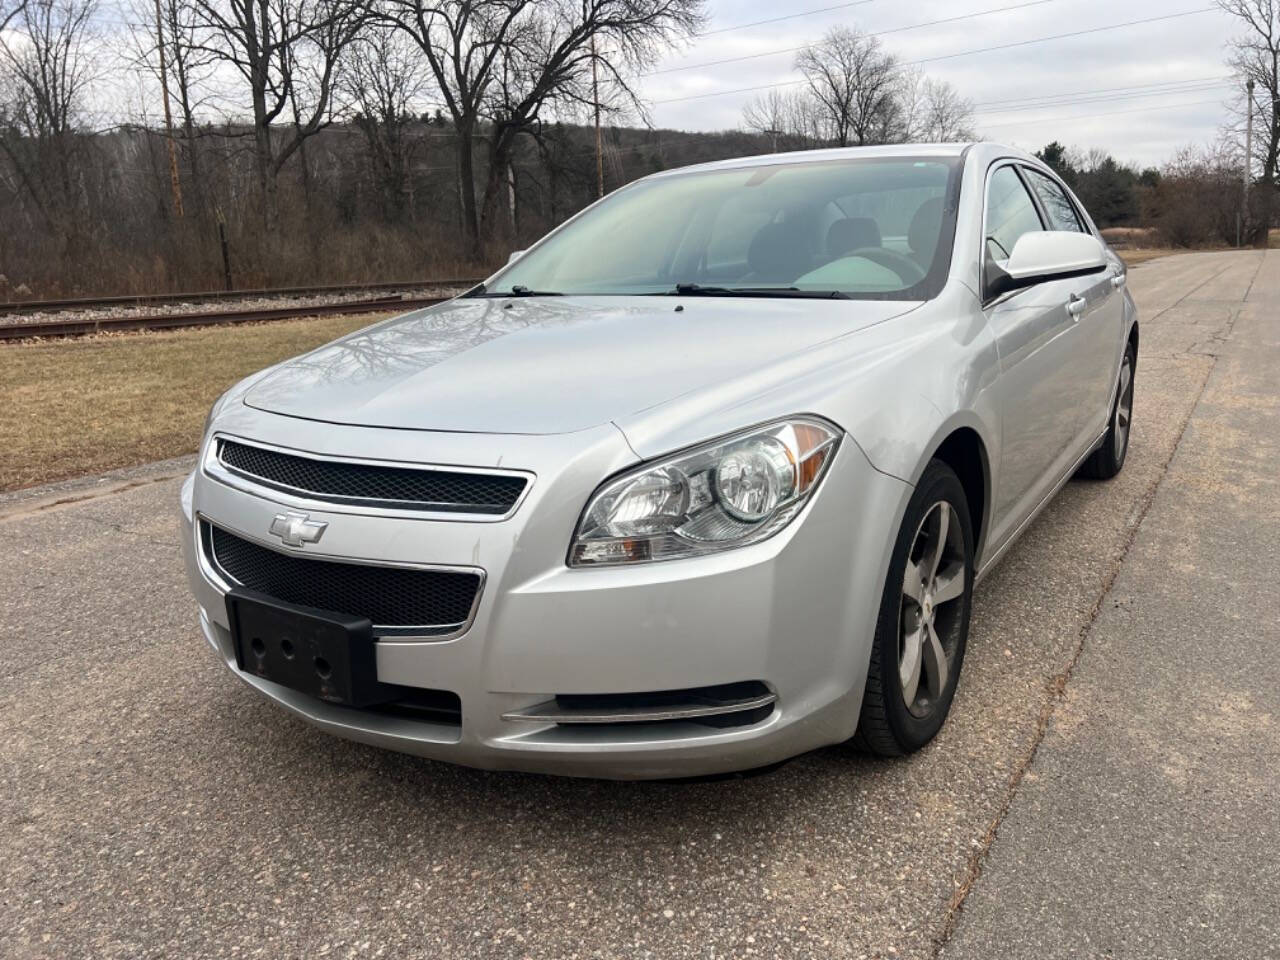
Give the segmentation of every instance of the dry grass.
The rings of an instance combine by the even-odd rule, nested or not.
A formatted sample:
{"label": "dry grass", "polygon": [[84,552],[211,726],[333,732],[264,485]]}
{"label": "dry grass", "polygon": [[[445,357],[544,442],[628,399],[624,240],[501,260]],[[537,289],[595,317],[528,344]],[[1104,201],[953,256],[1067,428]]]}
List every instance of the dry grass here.
{"label": "dry grass", "polygon": [[[1124,248],[1114,251],[1130,266],[1160,257],[1187,253],[1225,251],[1239,248],[1221,246],[1198,248],[1173,248],[1161,246],[1150,247]],[[1280,248],[1280,230],[1273,230],[1269,233],[1268,246],[1273,249]],[[1109,231],[1103,231],[1104,235]]]}
{"label": "dry grass", "polygon": [[[1103,237],[1117,248],[1116,253],[1130,266],[1157,258],[1181,253],[1223,251],[1237,248],[1221,245],[1192,248],[1169,248],[1153,228],[1113,227],[1101,230]],[[1268,235],[1268,247],[1273,248],[1280,248],[1280,229],[1272,229]]]}
{"label": "dry grass", "polygon": [[1109,242],[1114,243],[1118,241],[1133,247],[1161,247],[1157,232],[1153,228],[1133,227],[1109,227],[1101,229],[1102,236]]}
{"label": "dry grass", "polygon": [[1180,253],[1193,252],[1185,249],[1159,248],[1135,249],[1123,248],[1114,251],[1129,267],[1153,259]]}
{"label": "dry grass", "polygon": [[329,317],[248,326],[204,328],[163,333],[129,334],[0,346],[0,491],[182,455],[196,450],[203,421],[213,401],[226,387],[252,372],[380,319],[366,315]]}

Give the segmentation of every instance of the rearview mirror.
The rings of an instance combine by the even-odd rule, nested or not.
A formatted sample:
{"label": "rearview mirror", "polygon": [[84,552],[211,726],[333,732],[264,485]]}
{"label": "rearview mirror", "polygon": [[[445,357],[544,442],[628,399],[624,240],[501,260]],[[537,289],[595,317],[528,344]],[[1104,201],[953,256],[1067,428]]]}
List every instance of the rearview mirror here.
{"label": "rearview mirror", "polygon": [[1098,272],[1108,266],[1104,246],[1091,234],[1058,231],[1024,233],[1016,242],[1012,252],[1002,267],[988,261],[988,297],[994,296],[1045,281]]}
{"label": "rearview mirror", "polygon": [[507,263],[509,265],[522,257],[526,250],[521,249],[510,252]]}

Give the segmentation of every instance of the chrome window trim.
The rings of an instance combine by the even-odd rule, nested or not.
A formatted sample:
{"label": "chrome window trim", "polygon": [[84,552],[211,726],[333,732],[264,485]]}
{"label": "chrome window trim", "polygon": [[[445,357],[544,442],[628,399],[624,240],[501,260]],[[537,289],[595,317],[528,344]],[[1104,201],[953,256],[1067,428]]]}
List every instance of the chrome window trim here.
{"label": "chrome window trim", "polygon": [[1042,230],[1048,230],[1039,203],[1032,190],[1025,182],[1018,168],[1026,163],[1021,158],[1003,157],[990,162],[985,174],[981,203],[981,225],[977,261],[977,288],[984,311],[1021,291],[1019,290],[1009,291],[998,298],[986,299],[985,268],[987,228],[989,206],[989,191],[992,178],[995,172],[1005,166],[1012,166],[1042,224]]}
{"label": "chrome window trim", "polygon": [[273,544],[214,520],[198,510],[195,515],[194,532],[197,563],[208,581],[223,594],[239,583],[217,564],[213,549],[205,534],[206,527],[217,527],[227,533],[283,556],[301,557],[317,561],[416,571],[469,574],[477,578],[476,592],[466,620],[456,624],[405,626],[373,625],[376,642],[402,642],[443,641],[455,639],[466,633],[475,621],[487,581],[487,572],[481,567],[436,564],[389,562],[369,559],[281,549],[279,544]]}
{"label": "chrome window trim", "polygon": [[[202,472],[210,478],[227,486],[289,506],[334,513],[451,522],[500,522],[511,518],[524,503],[537,477],[530,471],[423,463],[343,456],[280,446],[220,431],[209,436],[202,462]],[[224,464],[219,455],[219,441],[224,440],[277,453],[316,461],[410,470],[521,478],[525,479],[525,487],[510,508],[503,514],[473,512],[456,509],[432,509],[386,506],[378,504],[399,502],[371,499],[338,497],[323,499],[313,492],[285,485],[254,481],[250,476]]]}
{"label": "chrome window trim", "polygon": [[1045,231],[1054,232],[1048,220],[1040,199],[1019,168],[1030,170],[1043,174],[1060,187],[1074,207],[1081,224],[1086,227],[1085,233],[1093,237],[1109,250],[1108,245],[1089,215],[1074,193],[1056,173],[1044,163],[1030,161],[1023,157],[1012,157],[1004,156],[990,161],[986,171],[982,190],[980,231],[977,261],[977,286],[981,307],[985,311],[1018,294],[1021,290],[1013,290],[990,300],[985,299],[985,262],[989,189],[992,176],[1002,166],[1013,166],[1030,198]]}

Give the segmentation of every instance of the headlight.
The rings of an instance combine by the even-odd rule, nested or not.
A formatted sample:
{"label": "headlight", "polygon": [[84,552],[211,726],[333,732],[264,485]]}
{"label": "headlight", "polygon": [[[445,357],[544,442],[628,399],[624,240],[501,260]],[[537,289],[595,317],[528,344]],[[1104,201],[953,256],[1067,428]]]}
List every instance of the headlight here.
{"label": "headlight", "polygon": [[666,560],[696,556],[758,542],[778,532],[797,515],[822,478],[839,442],[840,432],[831,424],[817,418],[797,417],[748,430],[637,468],[603,485],[589,501],[570,547],[568,564],[578,566]]}

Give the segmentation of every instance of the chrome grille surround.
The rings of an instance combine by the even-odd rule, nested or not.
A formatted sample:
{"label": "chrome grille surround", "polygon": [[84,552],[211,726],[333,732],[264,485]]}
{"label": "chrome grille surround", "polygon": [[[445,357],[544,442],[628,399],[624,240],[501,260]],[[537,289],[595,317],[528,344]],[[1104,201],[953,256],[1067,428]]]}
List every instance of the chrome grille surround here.
{"label": "chrome grille surround", "polygon": [[[223,484],[289,505],[335,512],[357,512],[363,515],[490,522],[502,521],[513,516],[526,498],[535,478],[527,471],[366,459],[317,453],[273,445],[226,434],[216,434],[207,443],[202,465],[203,472]],[[488,502],[473,502],[409,500],[372,496],[351,496],[329,490],[310,489],[249,472],[223,455],[228,445],[260,455],[259,461],[282,473],[290,466],[312,471],[329,479],[345,474],[354,478],[353,487],[368,491],[372,485],[388,489],[402,485],[410,474],[440,489],[483,491]],[[519,484],[523,484],[513,497],[498,498],[493,492],[500,487],[509,494]],[[245,464],[244,456],[230,458]]]}

